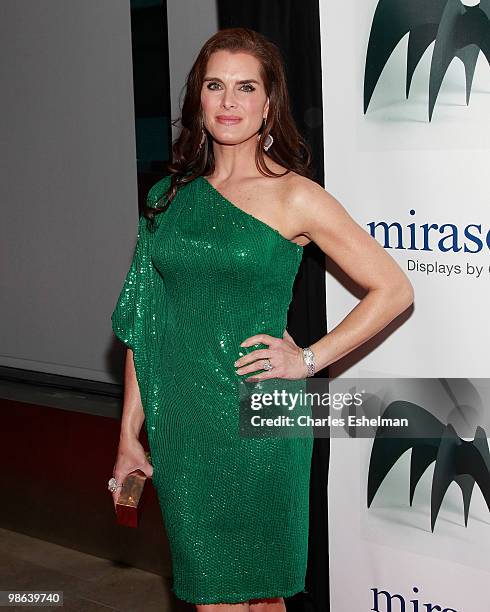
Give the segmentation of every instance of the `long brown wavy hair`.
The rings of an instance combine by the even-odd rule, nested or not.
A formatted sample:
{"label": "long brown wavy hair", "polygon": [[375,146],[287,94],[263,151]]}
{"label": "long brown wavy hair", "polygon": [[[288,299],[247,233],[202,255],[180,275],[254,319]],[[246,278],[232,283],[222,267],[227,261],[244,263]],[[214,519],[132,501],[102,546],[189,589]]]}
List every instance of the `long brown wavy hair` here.
{"label": "long brown wavy hair", "polygon": [[[291,113],[283,59],[277,46],[260,33],[247,28],[228,28],[217,31],[202,47],[187,77],[181,117],[175,121],[174,126],[180,120],[182,130],[172,146],[173,162],[168,164],[168,172],[171,176],[168,190],[157,203],[158,208],[145,206],[144,215],[152,221],[155,215],[165,211],[175,196],[179,188],[199,176],[214,173],[215,163],[211,135],[205,130],[206,137],[202,146],[203,115],[201,104],[201,91],[209,57],[216,51],[246,52],[254,56],[260,63],[260,72],[269,101],[269,108],[266,122],[261,129],[256,148],[255,161],[258,171],[265,176],[279,177],[291,170],[301,175],[311,178],[313,173],[311,149],[298,131]],[[268,168],[264,154],[263,141],[270,132],[275,139],[267,154],[273,160],[288,169],[284,174],[276,174]],[[164,206],[159,205],[163,199]]]}

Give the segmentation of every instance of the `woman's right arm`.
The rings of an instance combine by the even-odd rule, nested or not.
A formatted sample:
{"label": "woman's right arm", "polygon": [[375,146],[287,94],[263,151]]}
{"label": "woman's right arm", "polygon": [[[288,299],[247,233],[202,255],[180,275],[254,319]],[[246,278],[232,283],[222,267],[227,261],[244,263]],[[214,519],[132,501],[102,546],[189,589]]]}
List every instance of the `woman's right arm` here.
{"label": "woman's right arm", "polygon": [[[114,334],[127,347],[125,360],[123,408],[117,456],[113,474],[117,482],[121,484],[130,471],[139,469],[151,478],[153,474],[153,469],[146,456],[139,439],[140,430],[145,419],[141,395],[148,398],[148,390],[151,383],[151,357],[153,349],[155,326],[154,318],[156,309],[161,313],[165,307],[164,281],[153,265],[151,255],[152,250],[151,245],[155,231],[150,231],[145,214],[139,214],[137,240],[134,248],[131,264],[126,276],[111,317]],[[170,175],[156,183],[150,190],[147,197],[147,205],[155,206],[159,198],[167,189],[170,183]],[[119,487],[112,495],[115,504],[120,491]],[[141,374],[139,382],[136,375],[135,360]]]}
{"label": "woman's right arm", "polygon": [[120,439],[129,439],[134,438],[138,439],[144,420],[144,415],[139,388],[136,376],[133,351],[127,347],[125,363],[124,382],[124,393],[123,412],[121,422]]}
{"label": "woman's right arm", "polygon": [[[126,352],[124,380],[124,394],[118,451],[113,473],[117,483],[122,484],[127,475],[138,468],[145,473],[147,477],[152,478],[153,468],[146,457],[144,449],[139,440],[140,431],[145,418],[134,364],[133,352],[129,347]],[[112,495],[115,506],[120,493],[120,487]]]}

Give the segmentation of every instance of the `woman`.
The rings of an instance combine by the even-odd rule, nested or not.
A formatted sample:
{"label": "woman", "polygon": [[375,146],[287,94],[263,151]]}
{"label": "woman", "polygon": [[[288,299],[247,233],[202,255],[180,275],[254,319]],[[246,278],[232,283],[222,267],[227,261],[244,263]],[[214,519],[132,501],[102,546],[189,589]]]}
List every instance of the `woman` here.
{"label": "woman", "polygon": [[[301,380],[340,358],[380,331],[412,302],[412,287],[403,272],[379,244],[349,216],[339,202],[310,178],[310,154],[291,117],[283,66],[276,46],[254,31],[239,28],[220,31],[205,43],[189,73],[182,113],[182,132],[174,144],[172,172],[150,189],[145,214],[140,217],[138,239],[130,268],[112,316],[114,333],[128,346],[125,374],[125,394],[119,447],[114,472],[114,503],[126,475],[138,467],[154,480],[171,549],[175,595],[196,605],[197,611],[284,612],[284,597],[304,590],[307,556],[309,479],[312,437],[248,438],[238,435],[238,381],[273,379]],[[302,257],[302,248],[312,240],[369,292],[334,330],[308,347],[299,347],[284,328],[294,279]],[[137,436],[145,419],[153,465],[148,462]]]}

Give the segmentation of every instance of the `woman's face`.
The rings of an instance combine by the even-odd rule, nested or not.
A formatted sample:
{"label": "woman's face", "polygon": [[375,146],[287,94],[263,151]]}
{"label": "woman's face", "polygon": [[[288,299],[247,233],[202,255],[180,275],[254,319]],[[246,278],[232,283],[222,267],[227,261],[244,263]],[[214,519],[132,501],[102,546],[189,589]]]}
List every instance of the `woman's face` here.
{"label": "woman's face", "polygon": [[238,144],[256,135],[262,124],[263,118],[267,116],[269,102],[260,73],[260,63],[254,56],[244,52],[231,53],[225,50],[221,50],[212,54],[208,61],[201,92],[201,103],[203,111],[204,125],[215,141],[222,144]]}

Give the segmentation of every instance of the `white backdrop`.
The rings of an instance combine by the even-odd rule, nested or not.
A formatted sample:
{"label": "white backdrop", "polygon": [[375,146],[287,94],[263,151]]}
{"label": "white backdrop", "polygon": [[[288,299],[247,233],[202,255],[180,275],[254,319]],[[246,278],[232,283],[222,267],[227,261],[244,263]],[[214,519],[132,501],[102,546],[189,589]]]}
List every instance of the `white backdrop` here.
{"label": "white backdrop", "polygon": [[[363,111],[364,70],[369,36],[377,1],[349,2],[320,1],[321,12],[326,188],[368,232],[377,223],[398,223],[402,229],[400,245],[394,229],[387,244],[381,226],[373,234],[406,271],[415,288],[415,305],[410,317],[371,352],[339,375],[351,377],[489,377],[488,349],[490,337],[486,305],[490,292],[490,240],[485,241],[490,228],[490,118],[490,67],[481,52],[477,63],[470,101],[466,107],[463,63],[457,57],[447,70],[430,124],[428,118],[429,74],[434,42],[428,47],[416,69],[409,98],[405,98],[406,61],[408,34],[401,40],[385,66],[366,115]],[[425,603],[432,603],[434,610],[481,612],[490,598],[490,515],[477,485],[473,493],[468,526],[464,527],[461,492],[454,482],[447,492],[433,534],[430,528],[430,487],[433,463],[419,482],[412,509],[407,502],[410,451],[399,460],[384,482],[370,509],[366,507],[366,484],[372,440],[333,440],[331,447],[329,506],[332,611],[339,612],[390,611],[386,595],[380,595],[377,603],[374,589],[401,596],[392,600],[392,612],[426,610]],[[328,328],[333,329],[358,302],[331,274],[327,277]],[[425,248],[423,224],[439,226],[430,230]],[[427,274],[421,264],[431,264],[438,270]],[[480,242],[465,236],[465,232],[480,236]]]}

